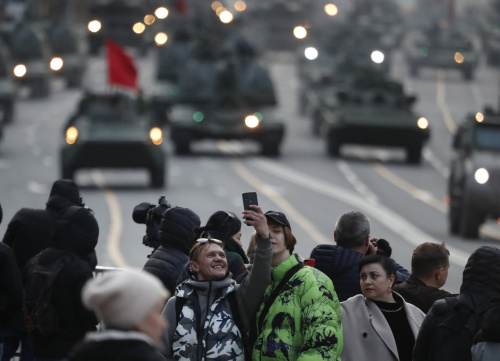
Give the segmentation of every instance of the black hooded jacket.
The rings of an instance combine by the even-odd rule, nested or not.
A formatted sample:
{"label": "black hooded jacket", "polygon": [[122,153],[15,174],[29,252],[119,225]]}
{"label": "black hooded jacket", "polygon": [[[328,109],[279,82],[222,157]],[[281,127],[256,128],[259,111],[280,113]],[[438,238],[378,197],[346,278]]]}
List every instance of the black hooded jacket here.
{"label": "black hooded jacket", "polygon": [[57,180],[53,184],[45,209],[39,209],[23,208],[16,213],[9,224],[3,239],[3,242],[11,247],[21,270],[31,258],[49,245],[49,241],[54,227],[54,224],[62,209],[72,205],[81,205],[81,201],[79,191],[77,186],[72,180]]}
{"label": "black hooded jacket", "polygon": [[194,244],[194,228],[200,226],[200,220],[199,216],[188,208],[178,207],[167,208],[162,217],[158,238],[161,245],[151,255],[145,264],[143,269],[159,278],[172,295],[174,295],[177,281],[183,267],[189,259],[189,252]]}
{"label": "black hooded jacket", "polygon": [[[413,356],[413,361],[472,361],[471,348],[475,334],[479,331],[484,314],[492,299],[500,297],[500,249],[489,246],[482,246],[474,251],[468,260],[463,273],[463,280],[459,295],[455,297],[457,302],[452,308],[448,307],[446,299],[436,301],[427,314],[423,322],[415,344]],[[438,326],[449,314],[466,315],[475,319],[475,329],[471,330],[471,336],[469,340],[460,339],[457,335],[455,343],[443,342],[436,332]],[[464,327],[460,326],[450,331],[460,335]]]}
{"label": "black hooded jacket", "polygon": [[48,247],[40,253],[38,259],[41,265],[48,265],[59,259],[66,258],[72,260],[64,266],[55,280],[53,291],[52,300],[60,318],[60,332],[51,336],[44,336],[35,331],[34,336],[34,353],[36,358],[64,358],[76,343],[82,339],[87,331],[95,330],[98,321],[94,313],[84,307],[81,300],[81,291],[85,283],[94,276],[91,268],[85,257],[94,251],[98,241],[99,229],[97,222],[92,214],[88,209],[72,205],[64,210],[54,225],[54,230]]}

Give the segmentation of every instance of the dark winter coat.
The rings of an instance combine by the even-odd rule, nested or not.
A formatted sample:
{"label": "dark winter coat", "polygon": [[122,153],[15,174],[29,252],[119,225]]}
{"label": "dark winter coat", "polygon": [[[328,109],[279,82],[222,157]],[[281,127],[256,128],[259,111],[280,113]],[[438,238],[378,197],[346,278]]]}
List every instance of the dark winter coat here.
{"label": "dark winter coat", "polygon": [[145,264],[143,269],[159,278],[172,296],[175,294],[175,288],[183,267],[189,261],[189,252],[194,244],[194,227],[200,226],[200,219],[198,215],[187,208],[178,207],[174,207],[166,210],[162,217],[158,238],[160,242],[160,247],[153,252]]}
{"label": "dark winter coat", "polygon": [[[356,251],[336,245],[323,244],[315,247],[311,253],[310,258],[315,259],[315,267],[327,275],[331,279],[340,302],[344,301],[353,296],[362,293],[361,291],[358,266],[364,255]],[[396,277],[396,282],[402,282],[409,277],[409,272],[394,261],[397,270]]]}
{"label": "dark winter coat", "polygon": [[59,180],[54,183],[49,197],[45,209],[39,209],[23,208],[18,211],[9,223],[2,242],[11,247],[17,260],[21,271],[28,261],[35,255],[48,246],[55,222],[62,210],[67,207],[73,205],[81,205],[78,187],[73,182],[68,180]]}
{"label": "dark winter coat", "polygon": [[80,207],[72,206],[64,210],[55,224],[53,234],[48,248],[42,251],[39,258],[40,263],[47,265],[65,257],[72,257],[72,261],[63,268],[55,280],[52,300],[60,318],[60,332],[51,336],[44,336],[35,331],[34,336],[34,351],[35,357],[50,358],[65,358],[72,347],[82,339],[87,331],[93,331],[98,323],[96,316],[84,307],[81,300],[81,291],[85,283],[93,277],[92,269],[84,258],[94,250],[98,239],[99,230],[96,220],[88,210]]}
{"label": "dark winter coat", "polygon": [[471,350],[474,361],[497,361],[500,354],[500,299],[493,299],[487,310],[480,330],[476,336]]}
{"label": "dark winter coat", "polygon": [[112,360],[129,361],[164,361],[165,357],[153,346],[150,338],[142,333],[131,331],[107,330],[101,332],[93,332],[86,335],[85,339],[74,348],[69,357],[68,361],[108,361]]}
{"label": "dark winter coat", "polygon": [[15,258],[11,249],[7,245],[0,243],[0,330],[4,329],[15,314],[21,311],[23,296],[23,288],[21,274],[17,266]]}
{"label": "dark winter coat", "polygon": [[428,313],[434,302],[440,299],[447,297],[456,296],[456,294],[452,294],[444,290],[436,288],[437,287],[428,286],[413,274],[408,279],[402,283],[396,285],[392,288],[403,297],[405,301],[416,306],[425,313]]}
{"label": "dark winter coat", "polygon": [[[458,303],[453,309],[449,309],[445,299],[436,301],[426,316],[415,344],[413,356],[413,361],[472,361],[471,350],[474,336],[482,326],[480,321],[467,343],[462,340],[451,345],[435,337],[437,326],[451,313],[462,314],[461,309],[467,309],[472,313],[473,317],[481,321],[491,300],[500,296],[500,249],[488,246],[481,246],[469,258],[463,273],[463,281],[460,289],[460,293],[457,297]],[[458,333],[462,330],[452,330]]]}

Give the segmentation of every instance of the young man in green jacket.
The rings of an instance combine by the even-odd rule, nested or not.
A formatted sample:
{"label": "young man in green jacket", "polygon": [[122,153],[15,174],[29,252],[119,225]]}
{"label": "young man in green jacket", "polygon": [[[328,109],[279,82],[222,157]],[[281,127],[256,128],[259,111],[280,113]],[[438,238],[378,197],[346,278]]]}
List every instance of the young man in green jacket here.
{"label": "young man in green jacket", "polygon": [[290,223],[282,212],[269,211],[264,215],[267,217],[273,251],[272,266],[272,281],[265,291],[262,303],[257,312],[253,334],[255,341],[252,353],[252,361],[263,360],[340,360],[343,345],[343,341],[340,305],[330,278],[318,270],[302,264],[297,256],[293,252],[296,240],[291,231]]}

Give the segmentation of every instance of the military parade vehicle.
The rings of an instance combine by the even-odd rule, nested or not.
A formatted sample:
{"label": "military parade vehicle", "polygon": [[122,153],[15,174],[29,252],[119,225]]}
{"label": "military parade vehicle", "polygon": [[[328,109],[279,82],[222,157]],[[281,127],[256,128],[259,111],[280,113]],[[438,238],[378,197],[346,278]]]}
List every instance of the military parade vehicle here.
{"label": "military parade vehicle", "polygon": [[448,182],[449,208],[449,228],[451,233],[467,238],[477,238],[479,234],[479,227],[487,218],[500,219],[500,114],[488,109],[483,112],[468,115],[455,134],[453,141],[453,148],[454,152],[451,163],[451,168]]}
{"label": "military parade vehicle", "polygon": [[464,79],[471,80],[474,78],[474,72],[479,62],[479,57],[474,47],[471,37],[456,28],[446,27],[436,24],[423,31],[419,31],[412,33],[409,37],[408,46],[406,50],[406,59],[412,76],[417,76],[421,68],[436,68],[455,69],[462,73]]}
{"label": "military parade vehicle", "polygon": [[161,145],[163,139],[162,130],[154,125],[154,119],[147,101],[138,97],[118,93],[110,94],[88,93],[82,98],[74,115],[71,116],[64,128],[64,143],[60,150],[61,172],[61,177],[70,179],[74,178],[75,172],[80,169],[91,168],[145,168],[150,172],[151,186],[155,188],[165,187],[165,169],[166,157]]}
{"label": "military parade vehicle", "polygon": [[323,107],[320,114],[323,124],[323,132],[326,142],[327,153],[331,156],[336,157],[340,155],[341,146],[347,144],[356,144],[377,146],[398,147],[406,149],[406,162],[413,164],[420,163],[423,145],[430,137],[429,123],[427,119],[421,116],[411,109],[417,97],[407,95],[400,83],[373,73],[359,74],[356,80],[343,86],[335,88],[335,97],[331,96],[331,102]]}

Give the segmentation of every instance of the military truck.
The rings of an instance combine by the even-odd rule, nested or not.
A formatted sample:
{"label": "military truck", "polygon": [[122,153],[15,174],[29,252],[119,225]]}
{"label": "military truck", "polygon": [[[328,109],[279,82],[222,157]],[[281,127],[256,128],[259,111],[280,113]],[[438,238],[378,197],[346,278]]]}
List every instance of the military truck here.
{"label": "military truck", "polygon": [[120,93],[113,94],[87,93],[82,98],[75,112],[68,120],[64,127],[64,142],[60,150],[61,172],[61,177],[70,179],[74,178],[75,172],[80,169],[91,168],[143,168],[149,171],[151,178],[151,186],[155,188],[165,187],[165,169],[166,157],[161,145],[163,140],[162,130],[155,126],[148,102],[144,99]]}
{"label": "military truck", "polygon": [[454,136],[452,145],[454,150],[448,183],[449,207],[449,230],[451,234],[457,234],[465,238],[477,238],[479,234],[479,226],[488,218],[499,219],[500,213],[500,113],[487,108],[483,113],[469,114],[460,126]]}
{"label": "military truck", "polygon": [[343,144],[356,144],[378,146],[398,147],[406,149],[406,161],[411,164],[418,164],[421,160],[421,152],[424,144],[430,137],[429,121],[411,109],[417,97],[405,94],[402,84],[398,82],[373,73],[358,74],[358,78],[351,83],[344,86],[335,88],[336,97],[322,108],[320,116],[324,124],[323,133],[325,137],[327,154],[333,157],[338,157]]}

